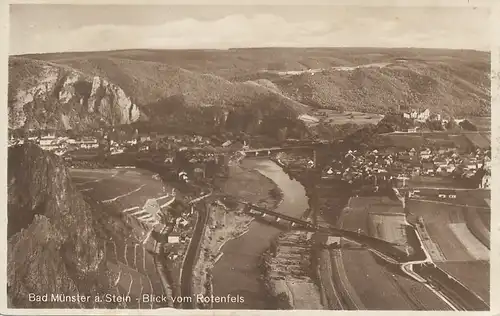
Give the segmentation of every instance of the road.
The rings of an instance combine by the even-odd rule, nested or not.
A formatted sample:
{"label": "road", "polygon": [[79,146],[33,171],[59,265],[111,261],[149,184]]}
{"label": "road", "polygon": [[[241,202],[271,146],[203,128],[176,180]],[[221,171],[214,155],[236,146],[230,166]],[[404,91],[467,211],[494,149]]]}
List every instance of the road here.
{"label": "road", "polygon": [[192,281],[193,271],[198,255],[204,230],[206,226],[209,216],[209,211],[205,203],[201,203],[197,213],[197,219],[195,228],[187,250],[181,270],[181,295],[185,298],[190,296],[193,300],[184,300],[183,304],[183,308],[188,309],[192,309],[196,308],[195,298],[192,292],[193,280]]}
{"label": "road", "polygon": [[399,188],[402,189],[406,189],[417,190],[421,189],[426,190],[434,190],[453,191],[488,191],[491,189],[483,188],[462,188],[442,187],[422,186],[407,186],[409,187]]}

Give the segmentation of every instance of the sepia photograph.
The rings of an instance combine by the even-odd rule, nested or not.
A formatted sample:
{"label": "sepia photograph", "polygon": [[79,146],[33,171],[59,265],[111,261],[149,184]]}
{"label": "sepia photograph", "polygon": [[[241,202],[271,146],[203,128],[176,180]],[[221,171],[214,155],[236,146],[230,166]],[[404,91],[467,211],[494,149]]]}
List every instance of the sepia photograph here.
{"label": "sepia photograph", "polygon": [[490,311],[491,157],[491,7],[469,0],[454,6],[268,5],[198,5],[50,4],[20,3],[7,5],[9,18],[7,103],[8,111],[7,187],[6,299],[7,309],[34,309],[177,310]]}

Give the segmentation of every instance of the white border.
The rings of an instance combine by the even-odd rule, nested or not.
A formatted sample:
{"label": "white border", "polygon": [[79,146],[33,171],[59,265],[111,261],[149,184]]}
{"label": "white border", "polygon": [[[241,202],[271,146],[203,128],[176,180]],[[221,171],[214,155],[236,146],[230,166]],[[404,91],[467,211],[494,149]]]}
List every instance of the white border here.
{"label": "white border", "polygon": [[[419,6],[445,7],[454,6],[465,7],[469,6],[482,7],[492,7],[489,30],[491,38],[492,100],[492,122],[500,122],[500,1],[492,0],[345,0],[229,0],[222,1],[197,0],[149,0],[147,5],[173,5],[177,4],[204,5],[220,5],[224,4],[235,5],[333,5],[368,6],[372,7],[385,6],[407,7]],[[13,315],[126,315],[134,314],[147,315],[233,315],[237,314],[254,315],[272,315],[284,313],[283,311],[267,311],[193,310],[195,311],[169,309],[147,310],[102,310],[54,309],[6,309],[6,300],[7,218],[6,202],[7,198],[7,185],[1,189],[0,198],[2,202],[1,221],[5,235],[2,239],[0,267],[0,279],[4,285],[0,286],[0,314]],[[0,158],[4,163],[5,168],[0,169],[2,180],[6,185],[7,173],[7,123],[8,113],[7,102],[9,23],[8,14],[8,3],[59,4],[129,4],[144,5],[143,1],[137,0],[113,0],[101,1],[97,0],[51,1],[44,0],[34,1],[26,1],[12,0],[7,2],[3,1],[0,6],[0,50],[2,58],[0,65],[0,101],[3,105],[0,110],[4,121],[2,135],[0,139],[1,151]],[[499,232],[500,214],[494,211],[500,204],[500,197],[493,193],[498,191],[500,182],[495,181],[499,178],[500,153],[499,149],[500,139],[500,125],[492,124],[492,158],[493,162],[492,198],[492,227],[491,234],[492,238],[491,265],[491,312],[465,312],[469,314],[494,315],[499,313],[500,307],[500,293],[498,286],[500,279],[500,269]],[[406,315],[418,313],[425,313],[429,315],[441,315],[455,312],[382,311],[360,311],[356,312],[338,311],[296,311],[285,311],[290,315],[324,315],[332,312],[343,315],[357,313],[383,315],[389,314],[398,315]],[[456,21],[456,23],[467,23],[467,21]]]}

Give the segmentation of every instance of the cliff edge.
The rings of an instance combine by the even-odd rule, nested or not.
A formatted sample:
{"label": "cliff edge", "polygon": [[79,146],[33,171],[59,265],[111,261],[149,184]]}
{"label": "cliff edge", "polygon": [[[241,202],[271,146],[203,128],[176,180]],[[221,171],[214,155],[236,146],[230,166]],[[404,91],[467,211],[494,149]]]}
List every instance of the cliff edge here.
{"label": "cliff edge", "polygon": [[[104,307],[93,299],[88,302],[69,301],[59,302],[50,299],[52,295],[87,295],[92,296],[105,293],[109,290],[109,279],[104,268],[103,249],[94,229],[93,210],[78,191],[74,187],[68,172],[59,157],[44,151],[32,143],[9,148],[8,155],[8,295],[10,308],[81,308]],[[36,296],[48,295],[48,302],[34,300]]]}

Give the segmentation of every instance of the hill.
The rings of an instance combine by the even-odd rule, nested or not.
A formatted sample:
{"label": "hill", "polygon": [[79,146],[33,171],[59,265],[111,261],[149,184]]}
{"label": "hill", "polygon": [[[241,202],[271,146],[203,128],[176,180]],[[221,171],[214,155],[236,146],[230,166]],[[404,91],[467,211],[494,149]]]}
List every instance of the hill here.
{"label": "hill", "polygon": [[[472,51],[405,49],[349,48],[255,48],[221,50],[133,50],[97,52],[38,54],[11,57],[9,61],[10,75],[9,85],[9,127],[19,129],[26,121],[35,128],[43,125],[74,126],[80,120],[84,126],[91,126],[101,119],[110,124],[126,124],[137,121],[148,121],[163,112],[174,113],[173,108],[198,108],[215,106],[227,114],[235,109],[254,108],[256,104],[267,110],[291,111],[295,117],[305,114],[315,115],[314,108],[326,108],[383,114],[389,109],[429,108],[433,111],[459,116],[490,116],[490,53]],[[60,86],[74,94],[70,99],[61,96]],[[103,90],[101,82],[106,82],[114,89]],[[104,98],[104,106],[96,101]]]}
{"label": "hill", "polygon": [[290,71],[260,71],[256,73],[243,76],[244,80],[266,79],[274,84],[285,95],[302,103],[313,107],[373,113],[384,113],[390,109],[397,110],[399,105],[400,110],[423,109],[428,108],[435,112],[457,116],[490,116],[490,78],[488,61],[478,62],[466,60],[442,60],[389,60],[388,62],[363,64],[356,66],[343,66]]}
{"label": "hill", "polygon": [[212,74],[202,74],[180,68],[154,62],[107,58],[74,60],[66,64],[12,57],[9,61],[10,78],[9,83],[9,128],[25,127],[33,129],[45,128],[68,129],[95,127],[103,122],[109,125],[129,124],[138,120],[147,121],[166,113],[173,113],[178,104],[172,101],[182,99],[180,107],[198,108],[215,106],[225,111],[250,106],[255,103],[263,103],[273,100],[265,106],[270,109],[286,108],[297,116],[306,110],[305,106],[284,96],[277,92],[257,83],[249,82],[232,82]]}

